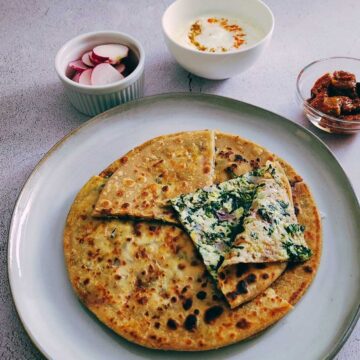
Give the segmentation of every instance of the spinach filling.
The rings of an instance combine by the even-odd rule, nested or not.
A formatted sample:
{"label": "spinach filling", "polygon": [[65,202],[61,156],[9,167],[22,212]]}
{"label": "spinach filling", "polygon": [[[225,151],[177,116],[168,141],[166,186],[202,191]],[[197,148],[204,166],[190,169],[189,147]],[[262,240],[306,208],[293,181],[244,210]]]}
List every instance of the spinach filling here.
{"label": "spinach filling", "polygon": [[218,269],[224,260],[224,254],[230,249],[234,239],[238,233],[243,231],[242,224],[243,217],[248,213],[256,193],[257,186],[242,176],[217,185],[213,185],[190,194],[181,195],[174,199],[170,200],[171,204],[178,213],[181,221],[189,233],[203,258],[205,263],[212,274],[216,279]]}
{"label": "spinach filling", "polygon": [[282,244],[286,251],[289,257],[290,261],[296,262],[308,260],[311,256],[312,255],[312,251],[308,248],[302,245],[297,245],[290,241],[287,241],[282,243]]}
{"label": "spinach filling", "polygon": [[[296,240],[304,231],[304,226],[291,222],[294,215],[290,215],[289,203],[278,199],[272,200],[264,199],[262,194],[266,193],[267,189],[264,182],[259,181],[259,177],[264,177],[265,173],[270,173],[277,183],[277,176],[276,169],[270,165],[253,171],[222,183],[199,189],[193,193],[181,195],[169,201],[177,213],[181,222],[188,232],[201,255],[208,270],[214,279],[217,280],[217,271],[224,261],[224,256],[232,249],[245,249],[242,245],[234,244],[234,240],[237,235],[245,231],[244,226],[247,226],[247,222],[251,217],[250,213],[255,199],[262,202],[254,213],[263,220],[263,227],[264,233],[271,237],[274,232],[281,233],[281,246],[285,249],[290,261],[305,261],[311,256],[311,250],[303,245],[296,244]],[[256,229],[248,234],[254,242],[262,241]],[[278,225],[285,221],[288,225],[283,227]]]}
{"label": "spinach filling", "polygon": [[298,224],[295,223],[293,224],[288,225],[285,229],[286,230],[288,234],[293,235],[300,234],[298,233],[303,233],[305,229],[305,226]]}

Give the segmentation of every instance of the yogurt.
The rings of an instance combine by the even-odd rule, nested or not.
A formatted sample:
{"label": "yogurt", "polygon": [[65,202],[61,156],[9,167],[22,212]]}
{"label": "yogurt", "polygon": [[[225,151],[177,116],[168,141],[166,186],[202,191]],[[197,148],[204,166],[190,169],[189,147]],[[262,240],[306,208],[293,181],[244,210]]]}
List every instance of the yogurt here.
{"label": "yogurt", "polygon": [[264,35],[262,31],[246,21],[232,18],[230,19],[224,16],[205,16],[194,19],[180,36],[180,44],[205,52],[210,52],[214,53],[234,51],[253,45],[261,39]]}

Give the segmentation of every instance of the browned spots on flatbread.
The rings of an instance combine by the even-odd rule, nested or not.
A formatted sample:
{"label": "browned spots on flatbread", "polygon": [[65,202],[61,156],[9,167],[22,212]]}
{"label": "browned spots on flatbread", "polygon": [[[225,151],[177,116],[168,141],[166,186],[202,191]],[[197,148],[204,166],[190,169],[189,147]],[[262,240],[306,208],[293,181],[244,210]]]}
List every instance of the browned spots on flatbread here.
{"label": "browned spots on flatbread", "polygon": [[234,161],[238,162],[245,161],[246,161],[243,157],[243,156],[239,154],[235,154],[234,159]]}
{"label": "browned spots on flatbread", "polygon": [[234,291],[230,292],[228,292],[225,296],[231,301],[235,300],[238,296],[238,293]]}
{"label": "browned spots on flatbread", "polygon": [[238,294],[244,294],[248,293],[247,285],[246,281],[242,280],[240,280],[237,284],[236,286],[236,290]]}
{"label": "browned spots on flatbread", "polygon": [[148,301],[148,298],[145,296],[143,296],[141,297],[136,301],[141,305],[145,305]]}
{"label": "browned spots on flatbread", "polygon": [[178,326],[177,322],[173,319],[168,319],[167,323],[167,327],[171,330],[176,330]]}
{"label": "browned spots on flatbread", "polygon": [[198,342],[199,347],[204,347],[205,346],[205,342],[201,340],[199,341]]}
{"label": "browned spots on flatbread", "polygon": [[196,329],[197,325],[197,317],[195,315],[191,314],[187,316],[184,323],[184,328],[188,331],[194,331]]}
{"label": "browned spots on flatbread", "polygon": [[270,315],[271,317],[275,317],[284,310],[284,309],[280,307],[275,309],[270,310]]}
{"label": "browned spots on flatbread", "polygon": [[300,212],[299,205],[296,203],[294,203],[294,211],[296,216],[298,216]]}
{"label": "browned spots on flatbread", "polygon": [[289,301],[291,303],[292,303],[296,300],[297,300],[300,295],[305,288],[307,284],[305,283],[307,282],[302,282],[298,289],[294,292],[293,293],[290,298]]}
{"label": "browned spots on flatbread", "polygon": [[94,306],[106,304],[111,302],[111,296],[110,296],[105,288],[101,286],[97,286],[96,288],[96,292],[90,291],[83,291],[79,289],[79,295],[83,302],[88,306]]}
{"label": "browned spots on flatbread", "polygon": [[246,282],[249,284],[256,282],[257,277],[256,276],[256,275],[252,273],[250,274],[246,277]]}
{"label": "browned spots on flatbread", "polygon": [[209,165],[205,165],[203,168],[204,175],[205,174],[209,174],[211,171],[211,166]]}
{"label": "browned spots on flatbread", "polygon": [[185,294],[189,288],[189,286],[184,286],[186,287],[183,287],[182,291],[181,289],[181,294]]}
{"label": "browned spots on flatbread", "polygon": [[264,279],[265,280],[269,278],[269,275],[267,273],[263,273],[261,276],[263,280]]}
{"label": "browned spots on flatbread", "polygon": [[219,301],[221,299],[217,294],[213,294],[212,296],[212,300],[215,301]]}
{"label": "browned spots on flatbread", "polygon": [[259,168],[260,168],[260,160],[261,159],[258,158],[250,160],[250,166],[253,167],[251,168],[255,170]]}
{"label": "browned spots on flatbread", "polygon": [[215,320],[221,316],[224,311],[224,308],[221,306],[214,306],[209,308],[205,311],[204,318],[205,323],[210,324],[212,324]]}
{"label": "browned spots on flatbread", "polygon": [[312,273],[313,271],[312,267],[307,265],[306,264],[303,268],[306,273]]}
{"label": "browned spots on flatbread", "polygon": [[196,295],[196,297],[200,300],[204,300],[206,298],[207,294],[205,291],[199,291]]}
{"label": "browned spots on flatbread", "polygon": [[120,160],[121,164],[126,164],[128,160],[128,157],[126,156],[122,157]]}
{"label": "browned spots on flatbread", "polygon": [[249,267],[247,264],[243,263],[240,263],[236,265],[236,276],[239,277],[240,277],[248,271]]}
{"label": "browned spots on flatbread", "polygon": [[257,263],[256,265],[255,263],[255,267],[258,269],[265,269],[267,267],[266,263]]}
{"label": "browned spots on flatbread", "polygon": [[154,225],[150,225],[149,228],[149,229],[151,232],[155,232],[157,229],[158,228]]}
{"label": "browned spots on flatbread", "polygon": [[102,210],[103,212],[108,210],[110,208],[111,204],[111,202],[107,200],[103,200],[101,203],[101,205],[103,208]]}
{"label": "browned spots on flatbread", "polygon": [[154,163],[153,166],[154,167],[155,167],[163,163],[164,161],[165,160],[161,159],[160,160]]}
{"label": "browned spots on flatbread", "polygon": [[240,319],[236,324],[236,327],[240,329],[246,329],[250,328],[251,324],[249,321],[244,318]]}
{"label": "browned spots on flatbread", "polygon": [[193,302],[191,298],[188,298],[184,300],[183,305],[184,310],[189,310],[192,306],[192,305]]}

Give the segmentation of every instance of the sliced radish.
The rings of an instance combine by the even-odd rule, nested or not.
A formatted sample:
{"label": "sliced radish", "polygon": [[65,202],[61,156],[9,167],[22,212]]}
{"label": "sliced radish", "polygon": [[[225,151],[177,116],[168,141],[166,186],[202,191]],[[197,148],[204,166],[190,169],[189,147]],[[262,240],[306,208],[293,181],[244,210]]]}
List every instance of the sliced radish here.
{"label": "sliced radish", "polygon": [[93,70],[94,69],[88,69],[84,71],[83,71],[80,76],[79,79],[79,83],[85,85],[91,85],[91,77]]}
{"label": "sliced radish", "polygon": [[72,80],[78,83],[79,83],[79,79],[81,74],[81,72],[76,72],[76,73],[72,78]]}
{"label": "sliced radish", "polygon": [[98,57],[97,59],[91,51],[91,54],[89,56],[90,61],[94,64],[94,66],[103,62],[101,59],[100,61]]}
{"label": "sliced radish", "polygon": [[89,68],[80,60],[76,60],[69,63],[69,67],[77,71],[81,72],[86,70]]}
{"label": "sliced radish", "polygon": [[91,84],[94,85],[104,85],[116,82],[117,81],[122,80],[124,77],[111,65],[107,63],[103,63],[96,66],[95,67],[92,72],[91,77]]}
{"label": "sliced radish", "polygon": [[94,63],[91,61],[90,57],[91,51],[90,51],[88,52],[87,52],[83,55],[81,59],[84,64],[89,67],[94,67]]}
{"label": "sliced radish", "polygon": [[128,55],[129,48],[123,45],[117,44],[109,44],[105,45],[101,45],[94,48],[92,52],[93,58],[101,62],[104,62],[108,60],[111,64],[116,64],[118,63],[124,58]]}
{"label": "sliced radish", "polygon": [[125,66],[123,63],[119,63],[121,64],[115,66],[115,69],[121,74],[124,72],[126,67]]}

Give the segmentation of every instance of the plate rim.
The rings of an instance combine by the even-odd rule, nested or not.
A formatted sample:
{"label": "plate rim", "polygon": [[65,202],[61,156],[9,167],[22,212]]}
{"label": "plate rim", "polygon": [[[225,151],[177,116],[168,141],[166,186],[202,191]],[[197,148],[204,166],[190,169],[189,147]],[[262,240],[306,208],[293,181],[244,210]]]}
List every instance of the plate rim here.
{"label": "plate rim", "polygon": [[[39,340],[35,339],[28,325],[24,320],[19,309],[19,304],[16,298],[13,282],[13,272],[11,262],[9,261],[11,248],[10,244],[14,243],[12,233],[17,231],[13,229],[16,215],[21,199],[25,192],[27,187],[30,182],[50,156],[70,138],[83,129],[100,122],[108,117],[117,113],[120,114],[133,106],[143,102],[154,100],[154,101],[163,99],[165,100],[172,99],[176,100],[180,97],[187,98],[196,98],[200,99],[213,98],[222,101],[227,101],[234,104],[243,104],[258,110],[267,112],[303,131],[308,135],[316,140],[319,144],[333,159],[343,175],[359,209],[360,209],[360,203],[353,186],[352,182],[334,153],[330,149],[325,142],[318,137],[318,136],[302,125],[289,119],[284,116],[272,111],[253,104],[229,97],[215,94],[180,92],[171,92],[167,93],[163,93],[142,97],[117,106],[95,116],[87,120],[82,124],[72,130],[53,145],[37,163],[31,172],[27,177],[16,199],[12,212],[10,224],[8,225],[7,258],[7,275],[12,299],[17,314],[25,331],[34,345],[46,358],[51,359],[51,357],[41,344]],[[360,298],[355,313],[340,336],[329,352],[325,355],[324,359],[334,359],[349,338],[357,323],[360,317]]]}

